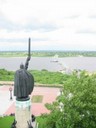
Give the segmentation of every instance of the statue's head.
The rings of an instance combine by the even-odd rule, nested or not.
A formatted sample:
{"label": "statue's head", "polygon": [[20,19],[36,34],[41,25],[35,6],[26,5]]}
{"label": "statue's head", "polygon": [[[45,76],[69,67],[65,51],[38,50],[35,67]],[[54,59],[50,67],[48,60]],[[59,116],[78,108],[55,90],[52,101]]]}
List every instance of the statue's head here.
{"label": "statue's head", "polygon": [[24,66],[22,62],[20,65],[20,69],[24,69]]}

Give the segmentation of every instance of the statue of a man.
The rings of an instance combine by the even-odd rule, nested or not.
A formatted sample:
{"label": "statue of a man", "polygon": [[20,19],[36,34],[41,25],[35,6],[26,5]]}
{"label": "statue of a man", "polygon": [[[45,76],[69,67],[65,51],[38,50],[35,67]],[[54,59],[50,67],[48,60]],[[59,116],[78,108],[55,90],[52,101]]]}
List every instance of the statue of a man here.
{"label": "statue of a man", "polygon": [[16,71],[14,81],[14,96],[16,96],[17,100],[24,100],[25,99],[26,100],[29,96],[33,90],[34,84],[34,78],[31,74],[31,73],[28,72],[25,68],[23,64],[21,64],[20,67],[20,69]]}
{"label": "statue of a man", "polygon": [[25,100],[29,99],[29,96],[33,90],[34,86],[34,78],[31,73],[30,74],[27,70],[29,62],[31,57],[30,50],[30,39],[29,37],[29,42],[28,53],[28,57],[27,57],[25,65],[21,64],[20,67],[20,69],[16,71],[14,79],[14,96],[16,96],[17,100]]}

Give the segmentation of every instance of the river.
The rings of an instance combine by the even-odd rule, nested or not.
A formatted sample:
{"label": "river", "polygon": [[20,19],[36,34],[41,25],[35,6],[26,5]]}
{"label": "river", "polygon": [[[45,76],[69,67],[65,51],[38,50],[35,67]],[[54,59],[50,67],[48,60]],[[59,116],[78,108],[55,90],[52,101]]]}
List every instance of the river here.
{"label": "river", "polygon": [[[29,62],[29,67],[28,69],[36,70],[40,70],[45,69],[51,71],[62,71],[64,69],[71,70],[75,69],[86,70],[91,72],[96,71],[96,57],[70,57],[58,58],[58,62],[55,62],[52,57],[31,57],[31,60]],[[19,69],[21,63],[25,64],[26,60],[26,58],[24,57],[0,57],[0,69],[4,68],[5,69],[9,70],[14,71],[18,69]]]}

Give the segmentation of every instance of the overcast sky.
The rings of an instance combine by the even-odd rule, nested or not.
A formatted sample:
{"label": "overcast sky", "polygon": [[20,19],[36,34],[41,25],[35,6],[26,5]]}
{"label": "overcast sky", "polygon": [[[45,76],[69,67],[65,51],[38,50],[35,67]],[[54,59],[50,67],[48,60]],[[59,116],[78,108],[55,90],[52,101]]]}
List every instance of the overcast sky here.
{"label": "overcast sky", "polygon": [[29,36],[31,39],[31,44],[32,50],[92,50],[92,51],[96,50],[96,0],[0,0],[0,51],[5,50],[26,50],[27,48],[27,44]]}

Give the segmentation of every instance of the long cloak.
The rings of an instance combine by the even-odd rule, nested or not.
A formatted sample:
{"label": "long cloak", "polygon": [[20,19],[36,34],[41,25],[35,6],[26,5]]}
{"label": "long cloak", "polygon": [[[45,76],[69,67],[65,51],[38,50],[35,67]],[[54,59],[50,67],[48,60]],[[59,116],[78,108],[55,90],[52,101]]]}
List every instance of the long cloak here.
{"label": "long cloak", "polygon": [[14,79],[14,96],[16,96],[18,98],[24,98],[29,96],[27,95],[30,95],[33,90],[34,86],[34,78],[27,70],[23,69],[20,69],[16,71]]}

